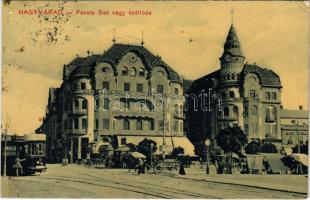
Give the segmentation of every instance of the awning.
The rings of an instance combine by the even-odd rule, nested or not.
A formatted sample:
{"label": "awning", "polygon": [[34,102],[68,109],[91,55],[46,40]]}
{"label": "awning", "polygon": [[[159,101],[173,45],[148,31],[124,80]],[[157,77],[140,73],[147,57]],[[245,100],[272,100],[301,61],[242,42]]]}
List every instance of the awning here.
{"label": "awning", "polygon": [[146,157],[146,156],[138,152],[132,152],[129,154],[135,158],[141,158],[145,159]]}
{"label": "awning", "polygon": [[130,148],[126,146],[122,146],[117,149],[114,151],[126,152],[130,151]]}
{"label": "awning", "polygon": [[111,150],[112,152],[113,148],[112,145],[110,143],[101,141],[97,143],[96,142],[95,149],[94,153],[99,153],[99,151],[100,147],[105,146],[106,146],[106,150],[110,151]]}
{"label": "awning", "polygon": [[[126,138],[126,144],[132,143],[133,144],[137,146],[138,144],[146,138],[146,139],[154,141],[156,143],[157,149],[155,153],[154,151],[154,155],[158,155],[163,153],[163,137],[157,136],[117,136],[119,146],[120,145],[122,144],[122,139]],[[173,150],[172,140],[171,137],[165,137],[165,141],[166,145],[165,150],[165,154],[171,154]]]}
{"label": "awning", "polygon": [[288,155],[288,156],[292,154],[293,150],[293,149],[289,147],[285,147],[284,150],[286,155]]}
{"label": "awning", "polygon": [[172,137],[173,142],[173,146],[174,148],[181,147],[184,149],[184,155],[192,156],[196,156],[195,155],[194,149],[195,149],[193,145],[188,139],[189,138],[183,137]]}
{"label": "awning", "polygon": [[308,155],[304,154],[292,154],[291,156],[297,161],[306,166],[308,166]]}

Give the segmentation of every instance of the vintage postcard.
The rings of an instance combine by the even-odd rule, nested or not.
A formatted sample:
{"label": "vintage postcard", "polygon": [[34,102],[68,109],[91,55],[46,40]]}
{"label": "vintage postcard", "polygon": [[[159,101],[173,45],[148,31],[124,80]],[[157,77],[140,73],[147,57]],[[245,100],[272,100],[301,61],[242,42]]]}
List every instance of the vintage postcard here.
{"label": "vintage postcard", "polygon": [[180,199],[250,199],[282,198],[303,199],[308,196],[308,141],[309,121],[308,98],[309,18],[309,2],[303,1],[81,1],[38,1],[4,0],[2,4],[1,129],[1,198],[100,198],[163,199],[167,198]]}

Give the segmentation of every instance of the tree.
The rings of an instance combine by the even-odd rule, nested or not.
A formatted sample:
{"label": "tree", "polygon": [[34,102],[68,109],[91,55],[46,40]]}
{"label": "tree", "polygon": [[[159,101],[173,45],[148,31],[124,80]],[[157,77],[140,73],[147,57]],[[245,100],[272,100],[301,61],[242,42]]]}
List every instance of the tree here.
{"label": "tree", "polygon": [[[157,149],[156,142],[152,140],[150,140],[146,138],[144,140],[139,143],[137,147],[137,151],[143,154],[147,157],[147,160],[150,160],[151,156],[151,153],[153,156],[153,154]],[[150,147],[153,146],[152,148]]]}
{"label": "tree", "polygon": [[219,133],[216,138],[217,144],[223,149],[225,153],[230,152],[234,152],[238,153],[241,151],[242,147],[244,147],[247,142],[247,137],[239,126],[235,126],[231,127],[230,126],[223,129],[219,132]]}
{"label": "tree", "polygon": [[178,157],[179,154],[184,154],[184,148],[183,148],[179,146],[179,147],[174,148],[172,152],[172,154],[174,158]]}
{"label": "tree", "polygon": [[260,141],[254,140],[256,141],[251,141],[245,148],[245,153],[248,154],[256,154],[261,152],[262,150],[262,145]]}
{"label": "tree", "polygon": [[262,152],[265,153],[277,153],[277,149],[275,145],[272,143],[265,143],[262,147]]}
{"label": "tree", "polygon": [[216,137],[217,144],[225,151],[223,152],[229,152],[230,154],[230,173],[232,173],[233,162],[232,158],[232,154],[233,152],[238,153],[240,153],[242,148],[244,147],[247,142],[247,137],[239,126],[235,126],[231,127],[230,126],[223,129],[222,129]]}
{"label": "tree", "polygon": [[137,146],[136,145],[132,143],[129,143],[125,145],[130,149],[130,153],[131,152],[137,151]]}
{"label": "tree", "polygon": [[202,160],[202,161],[206,161],[206,156],[207,148],[204,142],[202,141],[201,141],[195,145],[195,154],[199,156]]}

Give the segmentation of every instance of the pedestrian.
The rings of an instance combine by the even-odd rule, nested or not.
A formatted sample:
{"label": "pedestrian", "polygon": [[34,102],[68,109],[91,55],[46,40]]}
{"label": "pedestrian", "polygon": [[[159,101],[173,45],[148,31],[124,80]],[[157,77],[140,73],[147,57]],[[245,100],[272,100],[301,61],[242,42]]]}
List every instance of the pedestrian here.
{"label": "pedestrian", "polygon": [[140,157],[138,160],[138,175],[142,174],[143,173],[144,163],[142,159]]}
{"label": "pedestrian", "polygon": [[184,162],[181,160],[180,164],[179,173],[181,175],[186,175],[184,166]]}

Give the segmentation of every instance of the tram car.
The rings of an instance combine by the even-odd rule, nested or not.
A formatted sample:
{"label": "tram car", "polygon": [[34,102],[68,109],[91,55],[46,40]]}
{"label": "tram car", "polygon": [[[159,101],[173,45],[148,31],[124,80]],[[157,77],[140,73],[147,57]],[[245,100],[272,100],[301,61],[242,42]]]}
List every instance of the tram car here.
{"label": "tram car", "polygon": [[[7,175],[29,175],[34,174],[37,172],[42,172],[46,170],[46,134],[28,134],[23,136],[12,136],[8,135],[6,137],[2,135],[1,154],[1,175],[4,171],[4,165],[6,161],[6,169]],[[6,145],[6,153],[4,150]]]}

